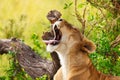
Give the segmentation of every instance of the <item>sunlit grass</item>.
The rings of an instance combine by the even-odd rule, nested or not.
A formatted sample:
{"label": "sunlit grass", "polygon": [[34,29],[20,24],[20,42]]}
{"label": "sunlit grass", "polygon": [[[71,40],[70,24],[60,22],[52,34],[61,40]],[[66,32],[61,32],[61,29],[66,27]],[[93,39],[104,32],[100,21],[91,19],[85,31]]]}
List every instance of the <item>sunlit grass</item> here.
{"label": "sunlit grass", "polygon": [[9,61],[10,55],[9,55],[3,54],[5,55],[0,55],[0,76],[5,76],[6,74],[6,70],[9,69]]}

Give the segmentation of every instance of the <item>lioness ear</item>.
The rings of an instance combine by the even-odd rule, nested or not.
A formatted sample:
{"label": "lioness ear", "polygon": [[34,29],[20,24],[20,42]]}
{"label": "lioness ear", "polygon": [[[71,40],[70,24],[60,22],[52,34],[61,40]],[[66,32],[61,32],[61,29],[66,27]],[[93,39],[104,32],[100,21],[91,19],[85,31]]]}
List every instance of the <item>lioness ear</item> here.
{"label": "lioness ear", "polygon": [[86,39],[83,41],[82,51],[89,53],[91,53],[95,51],[96,47],[94,43],[93,42]]}

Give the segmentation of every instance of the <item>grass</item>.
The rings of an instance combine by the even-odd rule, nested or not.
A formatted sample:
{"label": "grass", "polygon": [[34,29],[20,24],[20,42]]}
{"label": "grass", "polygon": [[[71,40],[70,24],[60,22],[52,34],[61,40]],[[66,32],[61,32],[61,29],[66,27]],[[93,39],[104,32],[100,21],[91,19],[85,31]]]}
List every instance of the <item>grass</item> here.
{"label": "grass", "polygon": [[0,77],[3,76],[7,75],[6,74],[6,72],[5,72],[8,68],[9,70],[9,61],[10,55],[3,54],[5,55],[0,55]]}

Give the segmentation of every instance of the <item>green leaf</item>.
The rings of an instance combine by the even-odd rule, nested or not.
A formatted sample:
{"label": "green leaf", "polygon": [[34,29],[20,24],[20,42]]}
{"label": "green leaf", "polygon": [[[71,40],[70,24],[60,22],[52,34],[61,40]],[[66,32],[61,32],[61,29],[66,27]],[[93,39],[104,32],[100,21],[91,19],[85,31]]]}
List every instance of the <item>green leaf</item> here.
{"label": "green leaf", "polygon": [[107,18],[113,17],[113,14],[109,12],[107,14]]}
{"label": "green leaf", "polygon": [[89,3],[83,2],[85,3],[80,3],[78,6],[78,8],[82,8]]}
{"label": "green leaf", "polygon": [[66,9],[70,7],[73,3],[74,2],[69,2],[71,3],[66,3],[64,4],[64,8],[62,9]]}
{"label": "green leaf", "polygon": [[86,4],[82,3],[78,5],[78,8],[81,8]]}
{"label": "green leaf", "polygon": [[68,4],[70,5],[68,6],[70,6],[74,3],[72,2]]}

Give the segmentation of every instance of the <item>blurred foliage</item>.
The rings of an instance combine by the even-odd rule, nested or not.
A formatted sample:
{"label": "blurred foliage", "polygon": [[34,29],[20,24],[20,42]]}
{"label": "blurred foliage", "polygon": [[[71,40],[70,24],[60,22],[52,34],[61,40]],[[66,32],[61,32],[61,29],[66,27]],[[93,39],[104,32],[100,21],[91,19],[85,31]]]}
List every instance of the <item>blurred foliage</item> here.
{"label": "blurred foliage", "polygon": [[[46,15],[50,10],[55,9],[60,11],[63,15],[62,17],[74,25],[79,27],[81,29],[83,25],[81,23],[77,18],[76,14],[75,13],[75,5],[73,1],[71,0],[57,0],[59,1],[51,0],[52,1],[44,0],[16,0],[0,0],[0,38],[8,38],[15,37],[23,39],[25,42],[33,48],[33,50],[41,56],[50,59],[50,55],[46,52],[45,45],[42,41],[41,36],[43,32],[47,30],[50,24],[48,20],[46,19]],[[85,23],[85,31],[84,35],[88,37],[90,39],[94,41],[97,47],[96,52],[92,54],[90,54],[90,57],[93,63],[96,67],[96,68],[104,73],[109,74],[116,75],[120,76],[120,45],[114,46],[116,47],[111,48],[111,42],[115,40],[116,38],[120,33],[120,15],[119,10],[117,11],[119,3],[119,1],[115,2],[113,1],[115,0],[78,0],[77,3],[76,7],[80,18],[81,19],[86,22]],[[15,56],[11,51],[9,54],[0,56],[0,80],[32,80],[30,76],[27,75],[24,71],[19,65],[17,61],[15,60]],[[44,76],[40,78],[36,78],[36,80],[47,80],[47,76],[45,74]],[[54,1],[54,6],[53,4]]]}
{"label": "blurred foliage", "polygon": [[69,2],[71,3],[65,3],[64,8],[65,9],[69,8],[73,3],[74,2]]}
{"label": "blurred foliage", "polygon": [[31,37],[31,39],[33,43],[33,50],[41,56],[45,58],[49,58],[48,59],[50,58],[50,54],[46,52],[46,48],[45,45],[43,45],[39,38],[39,37],[35,32]]}
{"label": "blurred foliage", "polygon": [[49,80],[47,76],[48,75],[44,75],[40,78],[36,78],[36,80]]}
{"label": "blurred foliage", "polygon": [[22,38],[23,37],[23,33],[25,29],[26,24],[25,20],[26,22],[25,18],[26,20],[26,16],[25,15],[21,15],[19,19],[20,20],[17,20],[11,19],[7,21],[5,26],[3,26],[1,30],[5,37],[6,38],[16,37],[17,38]]}
{"label": "blurred foliage", "polygon": [[6,76],[0,76],[0,80],[26,80],[27,79],[32,80],[31,77],[26,74],[19,64],[16,59],[16,53],[14,52],[8,52],[9,56],[8,60],[9,58],[9,68],[5,70]]}

